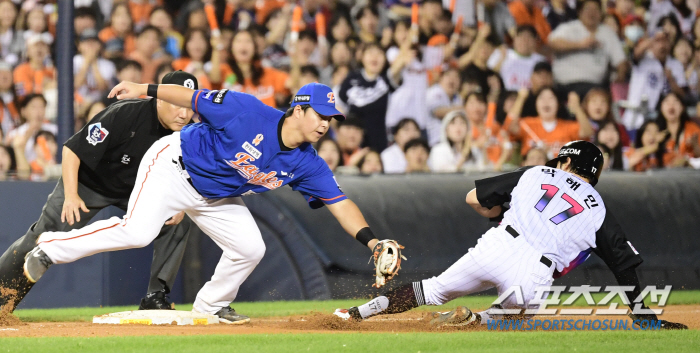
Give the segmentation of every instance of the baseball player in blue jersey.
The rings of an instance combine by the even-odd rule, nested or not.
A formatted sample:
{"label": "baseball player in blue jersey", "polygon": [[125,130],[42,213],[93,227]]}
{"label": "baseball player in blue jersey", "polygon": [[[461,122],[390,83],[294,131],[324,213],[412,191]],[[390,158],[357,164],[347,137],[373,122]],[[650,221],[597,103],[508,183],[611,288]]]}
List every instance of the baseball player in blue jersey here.
{"label": "baseball player in blue jersey", "polygon": [[292,106],[286,113],[267,106],[252,95],[225,90],[215,91],[195,90],[175,85],[149,85],[123,82],[114,87],[109,96],[124,99],[148,95],[182,107],[191,107],[202,122],[186,126],[182,131],[160,139],[148,151],[141,162],[126,214],[123,219],[115,217],[69,232],[45,232],[38,238],[37,245],[26,257],[23,271],[30,281],[37,282],[51,264],[68,263],[96,253],[146,246],[156,237],[162,224],[180,211],[185,211],[195,223],[223,249],[223,254],[212,277],[199,292],[193,306],[194,311],[218,315],[221,322],[236,324],[250,322],[248,317],[236,313],[229,305],[235,298],[240,286],[263,257],[266,247],[252,216],[240,197],[276,189],[288,184],[303,195],[312,208],[327,207],[346,231],[375,252],[375,264],[381,263],[381,272],[389,280],[398,268],[400,251],[381,251],[387,248],[398,250],[398,244],[391,240],[377,241],[358,207],[344,195],[327,165],[316,153],[311,144],[319,140],[327,132],[332,117],[343,121],[344,117],[335,107],[335,98],[329,86],[313,83],[302,87],[293,99]]}

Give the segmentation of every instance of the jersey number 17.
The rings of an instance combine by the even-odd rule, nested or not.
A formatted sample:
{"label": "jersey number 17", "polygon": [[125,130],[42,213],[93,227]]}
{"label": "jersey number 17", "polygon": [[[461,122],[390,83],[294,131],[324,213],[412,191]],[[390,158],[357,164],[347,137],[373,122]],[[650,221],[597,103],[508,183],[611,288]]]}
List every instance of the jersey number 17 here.
{"label": "jersey number 17", "polygon": [[[584,209],[579,203],[566,193],[562,193],[561,198],[572,206],[549,219],[556,225],[557,225],[574,216],[582,212]],[[542,184],[541,189],[546,191],[534,207],[540,212],[543,212],[552,199],[555,197],[559,190],[559,188],[553,185],[547,184]]]}

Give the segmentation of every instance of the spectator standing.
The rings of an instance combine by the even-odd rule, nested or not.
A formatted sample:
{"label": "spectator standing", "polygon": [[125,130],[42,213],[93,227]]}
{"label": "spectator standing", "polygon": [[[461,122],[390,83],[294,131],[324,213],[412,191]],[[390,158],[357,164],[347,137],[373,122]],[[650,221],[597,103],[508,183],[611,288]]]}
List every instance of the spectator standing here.
{"label": "spectator standing", "polygon": [[55,69],[51,60],[49,49],[49,45],[44,37],[40,35],[33,35],[27,39],[26,43],[27,47],[27,62],[19,65],[14,69],[13,76],[16,94],[20,98],[32,93],[42,93],[45,85],[54,80],[55,73]]}
{"label": "spectator standing", "polygon": [[491,35],[491,28],[487,25],[482,25],[479,29],[475,38],[468,51],[460,56],[458,60],[458,67],[463,70],[462,73],[465,78],[476,80],[479,84],[480,92],[487,94],[488,86],[487,77],[497,73],[487,67],[487,62],[497,45],[497,38]]}
{"label": "spectator standing", "polygon": [[518,27],[513,43],[513,49],[502,48],[494,51],[487,63],[489,68],[499,73],[504,83],[506,90],[517,91],[523,88],[531,88],[530,79],[535,66],[538,63],[546,60],[545,57],[535,52],[537,45],[537,33],[534,27],[527,25]]}
{"label": "spectator standing", "polygon": [[684,70],[684,74],[688,87],[687,94],[687,101],[691,101],[696,102],[698,97],[698,82],[699,78],[698,73],[700,66],[698,60],[700,56],[693,46],[689,39],[682,37],[678,39],[673,47],[672,52],[673,58],[677,60],[682,65]]}
{"label": "spectator standing", "polygon": [[14,29],[18,13],[16,5],[9,0],[4,0],[0,2],[0,56],[7,64],[14,65],[19,62],[22,49],[23,38]]}
{"label": "spectator standing", "polygon": [[410,118],[402,118],[392,129],[394,143],[381,152],[381,158],[384,173],[390,174],[399,173],[404,173],[406,170],[406,161],[404,151],[405,144],[409,141],[421,137],[421,133],[418,125],[414,119]]}
{"label": "spectator standing", "polygon": [[[634,64],[630,81],[630,88],[628,96],[628,105],[639,109],[627,109],[623,115],[622,122],[628,130],[636,130],[643,122],[645,118],[641,112],[645,109],[652,111],[657,107],[660,97],[672,91],[680,97],[684,97],[687,84],[682,63],[670,56],[671,44],[667,34],[659,30],[653,37],[640,40],[634,50],[633,62]],[[643,105],[646,100],[646,106]]]}
{"label": "spectator standing", "polygon": [[457,93],[460,86],[460,75],[457,69],[450,69],[442,73],[439,82],[431,87],[427,92],[427,103],[430,116],[426,125],[429,145],[433,146],[441,141],[443,126],[442,119],[451,111],[463,109],[463,102],[461,96]]}
{"label": "spectator standing", "polygon": [[648,33],[654,33],[658,27],[660,19],[670,14],[674,16],[678,23],[683,34],[689,34],[691,31],[696,18],[696,14],[690,8],[687,3],[687,0],[652,0],[648,12],[650,16],[647,29]]}
{"label": "spectator standing", "polygon": [[111,86],[116,74],[116,67],[112,62],[101,57],[102,44],[98,37],[97,32],[93,29],[87,29],[79,36],[78,50],[79,54],[75,55],[73,59],[74,84],[77,94],[86,100],[91,102],[99,100]]}
{"label": "spectator standing", "polygon": [[386,56],[390,66],[398,59],[402,52],[406,55],[410,55],[413,58],[404,67],[401,72],[402,81],[400,86],[392,93],[389,99],[386,115],[386,125],[388,129],[392,129],[403,117],[409,116],[413,117],[423,131],[426,129],[429,114],[427,102],[428,78],[426,67],[421,60],[420,48],[416,47],[411,47],[411,37],[417,36],[418,32],[410,33],[409,25],[406,21],[401,21],[396,23],[393,33],[393,44],[387,51]]}
{"label": "spectator standing", "polygon": [[618,36],[609,28],[601,23],[602,16],[600,0],[580,0],[577,9],[579,19],[561,25],[551,33],[548,44],[553,49],[555,56],[552,66],[555,82],[567,92],[575,91],[582,98],[591,88],[604,86],[609,80],[608,70],[610,66],[614,67],[617,73],[617,78],[621,80],[626,77],[627,67],[626,58]]}
{"label": "spectator standing", "polygon": [[518,26],[525,25],[531,25],[536,29],[539,36],[542,40],[544,44],[547,44],[547,39],[551,31],[551,28],[539,7],[535,4],[535,0],[514,0],[509,3],[508,7],[515,21]]}
{"label": "spectator standing", "polygon": [[388,70],[383,68],[387,65],[384,50],[376,43],[365,44],[362,54],[362,68],[350,73],[341,85],[338,98],[347,108],[347,114],[351,114],[361,118],[365,128],[364,144],[376,150],[384,150],[387,145],[386,115],[388,104],[389,96],[401,83],[400,71],[414,58],[410,52],[401,52]]}
{"label": "spectator standing", "polygon": [[127,4],[122,2],[114,5],[111,12],[109,24],[99,32],[99,38],[104,44],[104,55],[106,59],[120,58],[124,57],[132,52],[135,48],[135,39],[132,33],[132,19]]}
{"label": "spectator standing", "polygon": [[355,16],[355,20],[358,26],[358,36],[361,42],[366,43],[371,43],[379,41],[377,37],[379,20],[379,14],[377,9],[375,6],[367,5],[360,9]]}
{"label": "spectator standing", "polygon": [[268,67],[263,67],[261,57],[257,49],[252,33],[246,30],[238,30],[233,37],[231,47],[231,57],[228,63],[228,67],[223,73],[223,79],[222,88],[225,88],[254,95],[264,103],[275,108],[279,105],[283,105],[288,103],[290,81],[287,73]]}
{"label": "spectator standing", "polygon": [[661,131],[667,130],[667,135],[664,141],[664,148],[663,165],[671,168],[687,166],[689,158],[695,158],[700,157],[700,126],[690,120],[686,109],[682,101],[682,97],[672,91],[661,99],[658,112],[659,117],[657,122]]}
{"label": "spectator standing", "polygon": [[568,22],[576,19],[577,15],[576,10],[570,7],[566,0],[550,0],[549,4],[545,7],[543,11],[550,26],[551,30],[555,30],[560,24]]}
{"label": "spectator standing", "polygon": [[477,18],[482,19],[484,23],[488,24],[497,38],[499,43],[504,43],[506,42],[515,35],[516,22],[504,0],[482,0],[477,2]]}

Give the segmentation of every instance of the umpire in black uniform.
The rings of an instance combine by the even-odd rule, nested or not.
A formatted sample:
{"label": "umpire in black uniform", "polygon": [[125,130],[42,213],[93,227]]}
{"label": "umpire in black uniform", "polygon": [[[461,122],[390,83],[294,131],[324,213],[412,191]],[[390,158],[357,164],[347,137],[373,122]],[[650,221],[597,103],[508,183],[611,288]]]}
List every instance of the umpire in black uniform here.
{"label": "umpire in black uniform", "polygon": [[[33,286],[23,274],[24,256],[36,246],[36,241],[41,233],[49,231],[68,231],[81,228],[103,208],[113,205],[126,211],[142,157],[155,141],[175,131],[180,131],[191,119],[194,113],[191,109],[182,108],[157,99],[146,98],[120,101],[111,105],[98,114],[84,127],[64,144],[62,174],[54,190],[49,196],[38,221],[31,226],[25,235],[13,243],[0,258],[0,287],[17,290],[16,296],[0,296],[0,305],[9,304],[12,312]],[[154,244],[154,252],[148,294],[141,300],[140,309],[172,309],[165,296],[170,291],[184,253],[189,231],[196,228],[193,222],[181,212],[166,222]],[[198,90],[197,80],[193,75],[180,71],[167,74],[162,80],[162,84],[177,84]]]}

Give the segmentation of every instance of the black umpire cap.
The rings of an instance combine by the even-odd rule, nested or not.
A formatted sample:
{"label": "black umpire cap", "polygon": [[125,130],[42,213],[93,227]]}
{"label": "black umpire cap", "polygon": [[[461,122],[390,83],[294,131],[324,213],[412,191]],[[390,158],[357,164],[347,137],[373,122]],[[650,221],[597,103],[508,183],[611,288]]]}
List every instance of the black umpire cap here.
{"label": "black umpire cap", "polygon": [[184,86],[191,89],[196,90],[198,89],[198,83],[197,78],[193,75],[183,71],[179,70],[177,71],[171,72],[165,75],[162,80],[161,84],[172,84]]}
{"label": "black umpire cap", "polygon": [[602,171],[604,160],[603,155],[599,148],[594,144],[587,141],[580,140],[570,142],[561,147],[557,157],[547,162],[545,165],[556,169],[558,162],[565,163],[567,157],[571,159],[570,167],[573,172],[589,179],[591,185],[595,186],[597,183]]}

